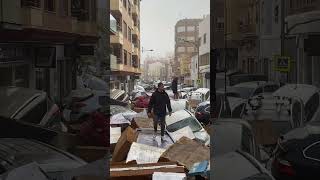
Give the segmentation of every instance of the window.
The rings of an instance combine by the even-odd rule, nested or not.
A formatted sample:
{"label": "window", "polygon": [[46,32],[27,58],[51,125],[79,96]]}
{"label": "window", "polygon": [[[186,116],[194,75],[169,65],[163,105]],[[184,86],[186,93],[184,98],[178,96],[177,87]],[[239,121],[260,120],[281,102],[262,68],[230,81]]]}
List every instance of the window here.
{"label": "window", "polygon": [[188,26],[187,29],[188,32],[192,32],[195,31],[195,26]]}
{"label": "window", "polygon": [[200,46],[201,44],[201,40],[202,40],[200,36],[198,40]]}
{"label": "window", "polygon": [[180,52],[185,52],[185,47],[178,47],[177,51]]}
{"label": "window", "polygon": [[132,16],[132,6],[129,0],[128,3],[128,10],[129,16]]}
{"label": "window", "polygon": [[55,11],[55,0],[45,0],[44,3],[44,9],[48,11]]}
{"label": "window", "polygon": [[261,23],[264,24],[264,10],[265,6],[264,8],[264,2],[262,2],[261,9]]}
{"label": "window", "polygon": [[129,65],[133,66],[132,59],[132,54],[131,53],[127,53],[129,54],[128,61],[129,61],[128,64],[131,64]]}
{"label": "window", "polygon": [[187,52],[195,52],[194,47],[187,47]]}
{"label": "window", "polygon": [[42,119],[47,111],[47,101],[45,100],[43,100],[34,107],[21,118],[22,121],[29,123],[39,124]]}
{"label": "window", "polygon": [[128,32],[127,25],[123,20],[123,33],[125,38],[128,38]]}
{"label": "window", "polygon": [[128,61],[127,56],[127,51],[126,50],[122,50],[124,51],[124,63],[126,66],[128,62],[126,61]]}
{"label": "window", "polygon": [[276,24],[278,24],[279,18],[279,6],[277,5],[274,10],[274,20]]}
{"label": "window", "polygon": [[68,1],[64,0],[60,0],[60,4],[59,2],[60,6],[60,14],[63,16],[68,16],[68,9],[69,5],[68,7]]}
{"label": "window", "polygon": [[206,32],[203,36],[203,44],[206,44]]}
{"label": "window", "polygon": [[89,1],[85,0],[72,0],[71,3],[71,13],[72,17],[76,17],[79,21],[88,21],[89,19]]}
{"label": "window", "polygon": [[123,4],[125,8],[126,10],[127,8],[127,0],[123,0]]}
{"label": "window", "polygon": [[30,7],[36,7],[40,8],[41,6],[40,0],[21,0],[21,6]]}
{"label": "window", "polygon": [[177,32],[185,32],[185,26],[181,26],[177,28]]}
{"label": "window", "polygon": [[128,38],[129,42],[132,42],[132,32],[131,28],[128,27]]}
{"label": "window", "polygon": [[91,3],[92,1],[91,11],[92,19],[91,20],[95,22],[96,21],[97,13],[96,0],[92,0]]}

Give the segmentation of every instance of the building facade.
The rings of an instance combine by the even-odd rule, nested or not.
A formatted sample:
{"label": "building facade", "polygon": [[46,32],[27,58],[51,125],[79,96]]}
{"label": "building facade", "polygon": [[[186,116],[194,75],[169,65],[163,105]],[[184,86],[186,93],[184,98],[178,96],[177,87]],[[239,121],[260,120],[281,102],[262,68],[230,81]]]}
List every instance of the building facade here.
{"label": "building facade", "polygon": [[201,81],[197,85],[197,87],[210,88],[210,15],[207,15],[199,25],[199,38],[198,36],[199,42],[199,63],[196,64],[196,68],[198,68],[199,73],[197,79]]}
{"label": "building facade", "polygon": [[293,82],[316,85],[318,87],[320,87],[320,73],[318,68],[320,67],[320,49],[318,44],[320,39],[320,0],[301,1],[303,0],[292,0],[287,2],[286,3],[286,16],[287,27],[286,34],[285,51],[285,55],[290,57],[293,61],[291,65],[289,76],[289,82]]}
{"label": "building facade", "polygon": [[0,86],[19,86],[42,90],[46,91],[50,96],[58,101],[62,101],[69,94],[72,89],[76,88],[76,79],[79,62],[81,55],[94,55],[95,48],[98,38],[96,21],[97,17],[97,13],[96,0],[85,1],[75,0],[12,0],[8,1],[2,0],[0,8]]}
{"label": "building facade", "polygon": [[[192,55],[193,57],[196,53],[197,55],[198,47],[198,41],[199,23],[200,23],[202,19],[182,19],[177,22],[175,26],[175,58],[174,56],[175,61],[175,65],[171,68],[175,70],[174,73],[175,76],[179,77],[179,81],[186,84],[192,84],[191,77],[190,67]],[[183,68],[181,66],[182,64]]]}
{"label": "building facade", "polygon": [[115,88],[119,88],[123,87],[128,92],[134,89],[134,85],[135,79],[139,78],[141,74],[140,63],[140,56],[141,58],[140,49],[140,0],[110,0],[110,8],[112,16],[115,18],[117,25],[117,31],[115,35],[111,35],[110,39],[111,47],[111,54],[115,56],[114,60],[117,62],[113,62],[114,66],[112,68],[111,83]]}

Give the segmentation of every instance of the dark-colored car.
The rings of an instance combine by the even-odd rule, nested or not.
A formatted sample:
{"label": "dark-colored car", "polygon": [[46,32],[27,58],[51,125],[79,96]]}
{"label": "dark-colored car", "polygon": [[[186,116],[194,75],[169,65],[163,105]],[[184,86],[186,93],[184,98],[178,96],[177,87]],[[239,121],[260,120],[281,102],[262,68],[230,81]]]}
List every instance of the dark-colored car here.
{"label": "dark-colored car", "polygon": [[263,180],[274,180],[271,174],[264,168],[262,164],[258,162],[255,158],[250,155],[249,154],[239,150],[235,150],[237,151],[227,153],[217,157],[211,157],[210,167],[212,168],[212,174],[210,179],[227,180],[258,180],[256,179]]}
{"label": "dark-colored car", "polygon": [[210,101],[206,101],[201,103],[197,106],[195,113],[195,116],[199,122],[204,123],[202,124],[207,125],[209,123],[210,119]]}
{"label": "dark-colored car", "polygon": [[[0,179],[4,178],[8,172],[14,169],[28,164],[34,162],[36,162],[41,169],[50,179],[62,179],[62,173],[66,171],[81,167],[87,164],[86,162],[69,153],[38,141],[20,138],[0,138],[0,175]],[[34,179],[31,177],[25,177],[25,179]]]}
{"label": "dark-colored car", "polygon": [[320,132],[319,123],[317,124],[312,124],[308,125],[303,128],[298,128],[291,131],[279,138],[277,146],[274,152],[274,155],[272,159],[271,170],[272,174],[276,179],[287,180],[297,180],[303,179],[314,180],[319,179],[320,175]]}
{"label": "dark-colored car", "polygon": [[[231,97],[227,97],[227,99],[226,106],[228,110],[224,112],[221,112],[219,117],[225,118],[226,117],[238,118],[242,117],[242,115],[245,109],[246,102],[245,100],[241,98]],[[195,113],[196,118],[202,123],[206,125],[209,123],[210,123],[210,101],[206,101],[201,103],[197,106]],[[220,99],[220,101],[223,101],[224,100],[224,96],[221,94],[217,94]]]}

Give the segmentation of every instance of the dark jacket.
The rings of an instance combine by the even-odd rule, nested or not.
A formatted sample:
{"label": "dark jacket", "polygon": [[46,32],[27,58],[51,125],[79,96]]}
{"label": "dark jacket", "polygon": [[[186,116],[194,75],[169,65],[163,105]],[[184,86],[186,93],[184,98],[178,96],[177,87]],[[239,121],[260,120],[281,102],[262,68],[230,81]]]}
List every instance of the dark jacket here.
{"label": "dark jacket", "polygon": [[151,113],[152,108],[154,113],[154,114],[158,116],[165,116],[167,111],[166,110],[167,107],[170,113],[172,110],[169,96],[168,95],[165,91],[161,92],[158,91],[158,89],[152,94],[148,107],[148,113]]}
{"label": "dark jacket", "polygon": [[177,86],[178,84],[177,80],[173,80],[172,83],[172,90],[173,92],[177,92]]}

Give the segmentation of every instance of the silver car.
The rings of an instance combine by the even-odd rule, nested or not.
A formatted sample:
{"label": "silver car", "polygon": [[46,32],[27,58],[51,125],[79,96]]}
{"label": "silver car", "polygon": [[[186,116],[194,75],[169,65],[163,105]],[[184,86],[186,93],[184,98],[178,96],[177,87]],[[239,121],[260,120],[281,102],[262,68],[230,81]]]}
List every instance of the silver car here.
{"label": "silver car", "polygon": [[206,130],[205,130],[201,124],[191,112],[187,110],[179,110],[181,111],[174,112],[171,116],[167,116],[166,119],[166,123],[168,132],[172,133],[188,126],[189,126],[193,133],[196,139],[200,141],[206,145],[210,145],[210,137]]}

